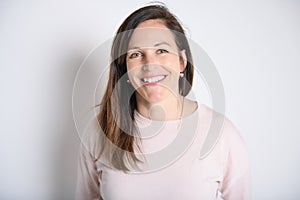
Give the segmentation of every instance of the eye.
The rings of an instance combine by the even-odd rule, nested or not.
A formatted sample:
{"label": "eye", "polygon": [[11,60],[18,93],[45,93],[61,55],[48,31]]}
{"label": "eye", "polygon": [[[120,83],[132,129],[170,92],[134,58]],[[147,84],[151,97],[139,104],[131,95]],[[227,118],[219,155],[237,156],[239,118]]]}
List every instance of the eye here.
{"label": "eye", "polygon": [[143,55],[139,52],[135,52],[131,54],[130,54],[129,58],[131,59],[136,58],[141,56]]}
{"label": "eye", "polygon": [[167,53],[169,52],[165,49],[159,49],[156,51],[160,54],[163,53]]}

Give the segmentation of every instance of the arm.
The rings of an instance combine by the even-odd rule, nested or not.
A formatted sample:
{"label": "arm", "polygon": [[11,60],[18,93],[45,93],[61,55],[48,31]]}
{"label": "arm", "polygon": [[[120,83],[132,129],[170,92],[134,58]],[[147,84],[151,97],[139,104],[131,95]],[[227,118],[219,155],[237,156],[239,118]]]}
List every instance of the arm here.
{"label": "arm", "polygon": [[224,155],[223,166],[224,171],[223,172],[223,180],[221,184],[219,189],[222,194],[222,198],[225,200],[247,200],[251,199],[250,190],[250,172],[248,152],[245,144],[239,134],[239,132],[231,122],[227,121],[224,125],[223,140],[223,151]]}
{"label": "arm", "polygon": [[83,145],[80,145],[78,163],[77,185],[76,192],[76,200],[102,200],[100,193],[100,184],[98,180],[100,180],[98,178],[101,172],[98,172],[96,167],[95,160],[93,157],[87,150]]}

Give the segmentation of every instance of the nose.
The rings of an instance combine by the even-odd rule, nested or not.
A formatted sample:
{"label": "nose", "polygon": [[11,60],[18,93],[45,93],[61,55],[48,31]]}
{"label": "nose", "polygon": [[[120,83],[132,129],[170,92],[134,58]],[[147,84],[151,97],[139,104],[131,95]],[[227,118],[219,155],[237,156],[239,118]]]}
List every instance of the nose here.
{"label": "nose", "polygon": [[148,50],[149,51],[144,52],[143,63],[143,70],[148,71],[150,71],[154,66],[158,64],[158,61],[156,57],[155,53],[152,52]]}

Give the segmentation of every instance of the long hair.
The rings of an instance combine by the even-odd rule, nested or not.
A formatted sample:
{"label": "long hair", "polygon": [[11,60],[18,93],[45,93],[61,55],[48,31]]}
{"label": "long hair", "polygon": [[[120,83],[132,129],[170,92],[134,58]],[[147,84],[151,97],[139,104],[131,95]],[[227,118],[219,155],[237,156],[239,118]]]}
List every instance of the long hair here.
{"label": "long hair", "polygon": [[[179,78],[179,92],[182,96],[186,96],[190,91],[193,79],[193,73],[194,69],[192,61],[192,55],[184,30],[175,16],[163,5],[150,5],[139,9],[138,9],[126,18],[119,28],[115,37],[114,38],[111,50],[111,60],[109,76],[107,87],[104,95],[100,104],[100,111],[98,117],[98,121],[106,137],[106,143],[108,140],[116,147],[109,153],[109,162],[117,169],[125,171],[129,171],[124,159],[129,160],[129,164],[136,167],[138,162],[143,162],[138,159],[134,153],[134,140],[138,133],[134,123],[134,112],[137,108],[137,103],[133,86],[125,82],[128,78],[127,74],[126,55],[128,44],[135,28],[141,23],[147,20],[156,19],[162,20],[167,27],[169,29],[173,32],[178,49],[181,50],[185,49],[187,60],[187,65],[184,72],[184,78]],[[100,155],[101,155],[106,146],[104,141]],[[140,150],[140,146],[138,146],[138,150]]]}

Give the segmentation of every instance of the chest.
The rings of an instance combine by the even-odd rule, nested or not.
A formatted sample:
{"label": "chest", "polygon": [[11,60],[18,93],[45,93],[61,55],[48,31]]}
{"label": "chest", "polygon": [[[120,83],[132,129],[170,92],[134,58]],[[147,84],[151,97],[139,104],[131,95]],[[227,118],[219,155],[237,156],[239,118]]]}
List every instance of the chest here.
{"label": "chest", "polygon": [[104,200],[135,200],[141,199],[145,200],[162,199],[185,199],[189,200],[210,199],[216,199],[217,197],[218,188],[219,184],[222,179],[221,171],[217,164],[197,159],[195,159],[188,162],[185,159],[185,163],[177,162],[166,168],[156,171],[157,172],[134,174],[127,174],[121,171],[113,170],[109,168],[103,168],[100,180],[100,192]]}

